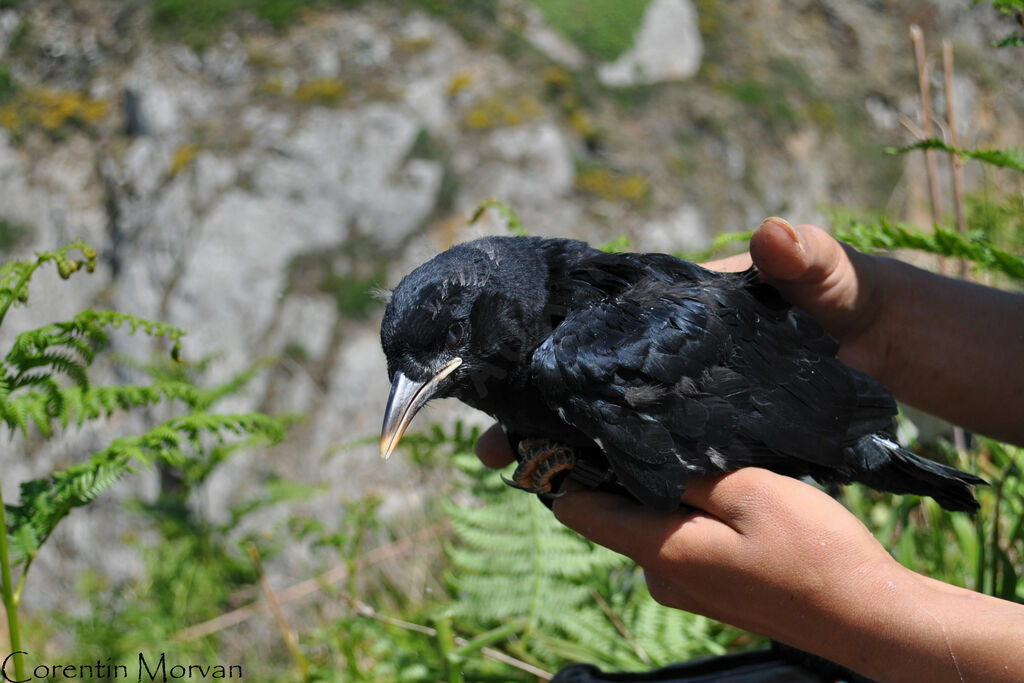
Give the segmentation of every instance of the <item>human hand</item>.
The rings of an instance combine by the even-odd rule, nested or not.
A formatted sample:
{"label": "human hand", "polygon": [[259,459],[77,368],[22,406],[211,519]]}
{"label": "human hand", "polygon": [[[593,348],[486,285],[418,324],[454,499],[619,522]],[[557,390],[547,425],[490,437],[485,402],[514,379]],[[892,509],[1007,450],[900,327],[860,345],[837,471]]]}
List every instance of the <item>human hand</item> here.
{"label": "human hand", "polygon": [[652,597],[664,605],[706,615],[822,656],[876,680],[905,681],[1023,680],[1024,662],[1018,655],[1024,645],[1024,607],[929,579],[899,565],[856,517],[823,492],[801,481],[757,468],[745,468],[728,474],[690,480],[681,500],[697,509],[670,513],[653,511],[626,497],[595,491],[570,491],[555,501],[553,510],[560,522],[602,545],[628,556],[643,568]]}
{"label": "human hand", "polygon": [[880,583],[908,581],[908,572],[897,564],[860,521],[825,493],[801,481],[757,468],[746,468],[724,475],[689,480],[682,501],[690,506],[675,513],[656,512],[626,497],[602,492],[573,490],[556,499],[553,510],[560,522],[594,541],[627,556],[643,567],[651,596],[664,605],[700,614],[801,647],[809,646],[808,636],[818,634],[812,625],[850,619],[862,606],[864,596],[873,594]]}
{"label": "human hand", "polygon": [[[554,501],[554,514],[564,524],[597,542],[630,557],[643,568],[651,594],[664,605],[699,613],[772,638],[829,659],[875,679],[897,681],[1024,680],[1024,662],[1017,655],[1024,646],[1024,607],[930,579],[900,566],[852,514],[820,490],[798,480],[755,468],[746,468],[725,475],[690,480],[682,500],[695,509],[667,513],[651,510],[628,498],[603,492],[570,490]],[[497,425],[481,435],[476,450],[483,463],[499,468],[514,459],[504,432]]]}
{"label": "human hand", "polygon": [[879,331],[884,289],[879,283],[877,258],[860,252],[837,241],[822,229],[811,225],[792,225],[783,219],[773,217],[765,220],[751,237],[749,253],[709,262],[705,266],[714,270],[735,271],[756,265],[763,279],[778,288],[789,301],[813,315],[841,344],[839,356],[846,363],[879,378],[885,375],[887,349],[884,329]]}

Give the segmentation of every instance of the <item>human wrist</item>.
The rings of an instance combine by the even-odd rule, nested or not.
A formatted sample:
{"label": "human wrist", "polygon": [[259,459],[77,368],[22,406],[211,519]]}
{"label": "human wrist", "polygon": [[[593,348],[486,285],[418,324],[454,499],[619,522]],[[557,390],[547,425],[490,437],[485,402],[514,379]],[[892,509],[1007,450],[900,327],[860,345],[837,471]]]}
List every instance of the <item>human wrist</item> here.
{"label": "human wrist", "polygon": [[[930,598],[930,588],[921,582],[922,577],[907,569],[887,555],[848,570],[826,584],[820,592],[806,599],[802,610],[795,610],[779,632],[771,634],[773,638],[836,662],[866,676],[880,680],[915,680],[913,676],[904,677],[899,667],[903,657],[908,657],[908,651],[920,648],[908,640],[908,634],[918,639],[922,628],[929,629],[931,625],[913,626],[921,617],[920,603]],[[928,642],[926,636],[919,639]]]}
{"label": "human wrist", "polygon": [[872,679],[897,682],[927,680],[933,682],[975,680],[1019,680],[1020,664],[1010,652],[1019,652],[1024,637],[1018,635],[1014,643],[999,643],[1001,639],[1020,633],[1021,606],[937,581],[916,573],[891,560],[876,563],[850,582],[852,600],[834,610],[833,629],[824,627],[817,638],[823,644],[806,648]]}

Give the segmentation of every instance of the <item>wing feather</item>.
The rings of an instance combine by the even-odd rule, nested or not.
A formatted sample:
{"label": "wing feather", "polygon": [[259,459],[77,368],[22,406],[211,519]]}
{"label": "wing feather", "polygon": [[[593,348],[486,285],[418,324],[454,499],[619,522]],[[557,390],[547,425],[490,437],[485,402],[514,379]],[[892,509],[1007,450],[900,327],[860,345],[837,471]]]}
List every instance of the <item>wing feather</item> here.
{"label": "wing feather", "polygon": [[[601,445],[616,475],[632,494],[653,508],[674,509],[688,478],[756,464],[799,476],[839,465],[851,437],[851,423],[884,423],[896,410],[883,396],[865,392],[872,406],[857,405],[865,380],[833,357],[838,345],[812,318],[770,295],[747,274],[715,274],[684,262],[600,255],[575,271],[574,276],[601,289],[604,296],[570,312],[533,356],[534,383],[552,408],[560,410],[565,420]],[[665,273],[666,263],[678,270]]]}

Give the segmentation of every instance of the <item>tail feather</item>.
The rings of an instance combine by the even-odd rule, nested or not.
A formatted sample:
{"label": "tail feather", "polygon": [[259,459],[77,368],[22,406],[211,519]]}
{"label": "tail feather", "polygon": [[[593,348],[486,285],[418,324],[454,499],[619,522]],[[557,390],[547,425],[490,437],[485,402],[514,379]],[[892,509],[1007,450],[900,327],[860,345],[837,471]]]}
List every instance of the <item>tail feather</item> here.
{"label": "tail feather", "polygon": [[975,512],[980,507],[971,489],[975,486],[988,484],[983,479],[931,460],[919,456],[903,448],[896,442],[880,434],[863,436],[852,449],[862,462],[860,481],[874,488],[900,494],[912,494],[932,497],[944,508],[955,511]]}

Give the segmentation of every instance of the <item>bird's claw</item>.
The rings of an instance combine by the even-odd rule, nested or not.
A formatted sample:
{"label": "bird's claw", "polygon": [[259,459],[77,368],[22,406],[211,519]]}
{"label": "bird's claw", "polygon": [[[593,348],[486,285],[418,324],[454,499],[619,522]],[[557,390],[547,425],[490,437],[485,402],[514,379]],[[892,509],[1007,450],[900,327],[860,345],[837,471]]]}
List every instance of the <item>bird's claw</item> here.
{"label": "bird's claw", "polygon": [[506,484],[533,493],[557,497],[562,493],[552,493],[554,478],[560,473],[570,471],[574,468],[576,461],[575,455],[570,447],[545,439],[524,439],[518,444],[519,463],[510,479],[502,477]]}

